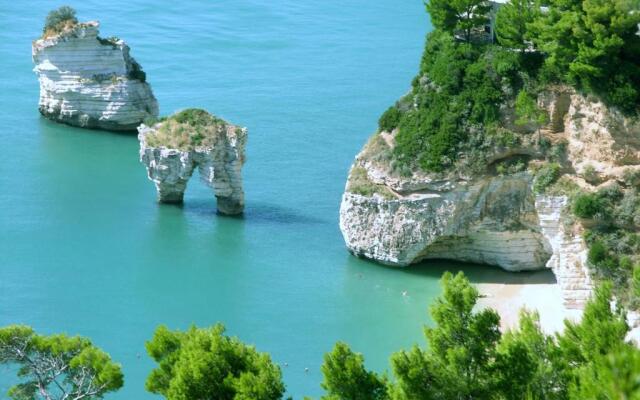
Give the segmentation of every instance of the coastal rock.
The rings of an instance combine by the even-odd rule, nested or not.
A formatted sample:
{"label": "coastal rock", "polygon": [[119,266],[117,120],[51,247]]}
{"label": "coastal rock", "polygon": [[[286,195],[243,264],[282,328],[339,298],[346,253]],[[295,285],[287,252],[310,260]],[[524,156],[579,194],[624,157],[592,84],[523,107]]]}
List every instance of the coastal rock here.
{"label": "coastal rock", "polygon": [[530,187],[530,177],[522,174],[514,177],[494,177],[467,184],[456,184],[454,189],[417,193],[389,200],[377,195],[369,197],[348,192],[344,194],[340,214],[340,226],[349,249],[355,254],[390,265],[404,266],[427,259],[454,259],[462,261],[496,265],[510,271],[534,270],[544,268],[551,251],[538,227],[539,223],[535,207],[535,197]]}
{"label": "coastal rock", "polygon": [[99,22],[92,21],[75,25],[54,36],[38,39],[32,43],[32,56],[40,86],[39,110],[42,115],[52,120],[79,127],[123,131],[134,131],[146,118],[158,116],[158,104],[140,66],[129,54],[130,50],[124,41],[115,38],[103,39],[98,36]]}
{"label": "coastal rock", "polygon": [[140,145],[140,160],[146,166],[149,178],[156,185],[158,196],[158,201],[162,203],[182,203],[187,184],[195,169],[198,168],[200,177],[203,183],[212,188],[216,197],[218,211],[223,214],[233,215],[242,213],[244,208],[244,194],[242,183],[241,170],[245,160],[245,148],[247,137],[247,130],[230,124],[223,125],[211,144],[191,149],[181,149],[162,146],[153,146],[148,143],[149,136],[154,134],[161,128],[162,122],[151,126],[142,125],[138,128]]}
{"label": "coastal rock", "polygon": [[[467,176],[456,170],[435,174],[418,171],[402,174],[395,172],[388,161],[396,132],[383,132],[374,136],[356,158],[350,172],[340,210],[340,227],[349,250],[354,254],[388,265],[405,266],[425,260],[437,258],[494,265],[509,271],[551,269],[561,290],[565,308],[580,310],[591,296],[594,285],[587,267],[587,246],[582,237],[583,228],[577,220],[565,226],[563,216],[569,203],[566,196],[535,195],[532,189],[533,178],[530,172],[499,174],[492,167],[497,162],[515,157],[537,158],[535,146],[500,150],[486,157],[486,172]],[[640,123],[597,101],[585,97],[566,87],[551,88],[542,98],[541,104],[550,114],[550,124],[545,129],[545,136],[553,143],[566,143],[565,173],[568,179],[576,186],[589,186],[580,175],[591,164],[605,180],[620,178],[625,170],[637,168],[640,161]],[[504,125],[509,126],[509,118],[505,118]]]}

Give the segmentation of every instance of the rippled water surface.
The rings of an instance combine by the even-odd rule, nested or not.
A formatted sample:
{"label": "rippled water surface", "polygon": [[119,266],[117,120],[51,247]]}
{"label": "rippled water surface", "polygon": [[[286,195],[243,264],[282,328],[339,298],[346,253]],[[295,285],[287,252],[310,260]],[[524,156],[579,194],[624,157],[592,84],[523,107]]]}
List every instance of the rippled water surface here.
{"label": "rippled water surface", "polygon": [[[164,115],[189,106],[200,106],[249,129],[248,161],[244,170],[247,209],[243,218],[217,217],[211,192],[194,179],[182,207],[156,205],[155,190],[138,161],[138,143],[135,136],[77,129],[44,121],[37,112],[38,86],[30,56],[31,41],[38,36],[47,11],[59,5],[56,1],[0,1],[0,113],[2,117],[0,169],[0,324],[26,323],[45,333],[62,332],[86,335],[123,364],[127,384],[112,399],[140,399],[153,397],[144,391],[144,379],[152,367],[143,346],[159,323],[175,328],[224,322],[230,332],[272,354],[276,362],[289,364],[283,371],[290,395],[319,395],[321,357],[337,339],[348,341],[356,351],[365,352],[368,366],[383,371],[393,350],[422,342],[422,325],[427,323],[426,306],[438,293],[437,280],[447,264],[430,265],[399,272],[354,258],[346,252],[338,226],[339,203],[350,162],[376,126],[379,114],[405,92],[418,67],[425,34],[430,28],[421,0],[329,1],[284,0],[134,1],[65,1],[77,9],[81,20],[100,19],[102,36],[118,35],[130,44],[133,56],[143,65]],[[0,368],[0,392],[5,393],[15,376]]]}

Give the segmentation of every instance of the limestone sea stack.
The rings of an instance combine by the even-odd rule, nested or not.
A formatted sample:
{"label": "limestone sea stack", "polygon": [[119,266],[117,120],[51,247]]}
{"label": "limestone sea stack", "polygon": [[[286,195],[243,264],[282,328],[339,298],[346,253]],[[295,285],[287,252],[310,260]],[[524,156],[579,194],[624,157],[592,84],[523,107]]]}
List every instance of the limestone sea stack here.
{"label": "limestone sea stack", "polygon": [[223,214],[233,215],[242,213],[244,208],[244,194],[242,184],[241,170],[245,160],[245,147],[247,139],[247,129],[230,124],[200,109],[188,109],[149,125],[142,124],[138,129],[140,145],[140,160],[146,166],[149,179],[155,183],[158,195],[158,201],[162,203],[182,203],[187,184],[195,169],[198,168],[201,180],[208,186],[212,188],[216,197],[218,211]]}
{"label": "limestone sea stack", "polygon": [[32,56],[40,86],[39,110],[42,115],[52,120],[79,127],[121,131],[134,131],[146,118],[158,116],[158,105],[141,67],[130,54],[130,49],[123,40],[116,38],[105,39],[98,36],[99,22],[92,22],[68,24],[61,31],[48,34],[32,43]]}
{"label": "limestone sea stack", "polygon": [[[510,271],[552,269],[560,286],[566,307],[581,309],[591,294],[593,284],[587,264],[587,245],[583,237],[586,227],[581,220],[572,217],[569,207],[569,196],[580,190],[587,191],[613,184],[626,185],[624,176],[640,169],[640,121],[629,118],[598,100],[584,96],[567,87],[554,87],[540,95],[539,105],[549,116],[549,124],[541,129],[540,134],[530,133],[519,135],[520,140],[509,146],[497,143],[484,148],[483,161],[475,171],[462,167],[432,174],[414,168],[408,173],[397,171],[389,161],[396,142],[397,131],[376,133],[356,158],[350,172],[340,211],[340,225],[347,247],[352,253],[389,265],[404,266],[429,259],[446,259],[494,265]],[[512,129],[513,104],[504,104],[501,125]],[[552,186],[543,191],[534,190],[537,183],[553,175],[562,177]],[[557,164],[546,162],[541,155],[546,151],[559,153]],[[597,175],[597,182],[590,181],[589,175]]]}

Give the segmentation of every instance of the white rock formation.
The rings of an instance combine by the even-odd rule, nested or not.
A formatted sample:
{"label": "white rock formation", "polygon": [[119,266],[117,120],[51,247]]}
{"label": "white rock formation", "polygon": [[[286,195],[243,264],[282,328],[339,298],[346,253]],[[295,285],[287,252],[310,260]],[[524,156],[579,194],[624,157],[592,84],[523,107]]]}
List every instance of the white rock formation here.
{"label": "white rock formation", "polygon": [[204,147],[198,147],[192,150],[182,150],[163,147],[152,147],[147,144],[147,135],[152,134],[159,128],[160,124],[150,127],[143,124],[138,128],[140,145],[140,160],[147,167],[148,177],[155,183],[158,194],[158,201],[164,203],[181,203],[188,182],[196,168],[198,168],[201,180],[207,185],[212,188],[216,197],[218,211],[223,214],[233,215],[242,213],[244,208],[244,194],[242,184],[241,170],[245,160],[245,148],[247,137],[247,128],[239,128],[231,124],[225,125],[212,146]]}
{"label": "white rock formation", "polygon": [[[564,300],[564,306],[569,309],[581,309],[592,293],[593,284],[586,266],[587,247],[582,238],[580,224],[564,227],[561,216],[568,202],[565,196],[535,196],[531,188],[532,176],[527,172],[503,176],[489,174],[470,177],[451,175],[415,173],[406,178],[392,172],[388,164],[376,157],[393,139],[393,133],[381,135],[387,145],[372,140],[357,157],[351,171],[340,209],[340,225],[347,247],[352,253],[389,265],[406,266],[426,259],[439,258],[495,265],[510,271],[531,270],[549,268],[553,270]],[[549,135],[555,140],[567,141],[568,168],[580,172],[588,165],[593,165],[606,179],[620,177],[625,169],[637,168],[640,163],[640,121],[630,119],[598,102],[594,102],[566,88],[557,88],[543,96],[542,105],[546,107],[551,116]],[[489,158],[488,163],[517,154],[536,155],[523,149],[518,149],[510,154],[504,153]],[[364,183],[369,192],[353,189]],[[577,183],[587,185],[579,176],[573,175]]]}
{"label": "white rock formation", "polygon": [[540,230],[552,249],[552,254],[545,267],[552,269],[562,293],[565,307],[569,309],[582,309],[591,295],[594,286],[590,277],[586,262],[587,256],[587,247],[581,236],[573,231],[567,231],[567,227],[562,223],[562,214],[568,203],[568,198],[564,196],[550,196],[540,195],[536,197],[535,204],[540,223]]}
{"label": "white rock formation", "polygon": [[115,39],[106,40],[98,37],[99,22],[92,22],[78,24],[53,37],[42,38],[33,42],[32,55],[40,85],[39,111],[44,116],[52,120],[80,127],[124,131],[134,131],[146,118],[158,116],[158,104],[140,66],[129,54],[129,48],[124,41]]}
{"label": "white rock formation", "polygon": [[404,266],[426,259],[440,258],[495,265],[511,271],[532,270],[544,268],[551,251],[540,231],[529,177],[524,174],[514,176],[489,178],[469,184],[456,184],[454,189],[416,193],[396,199],[389,200],[377,195],[369,197],[347,192],[344,194],[340,214],[340,226],[347,245],[353,253],[390,265]]}

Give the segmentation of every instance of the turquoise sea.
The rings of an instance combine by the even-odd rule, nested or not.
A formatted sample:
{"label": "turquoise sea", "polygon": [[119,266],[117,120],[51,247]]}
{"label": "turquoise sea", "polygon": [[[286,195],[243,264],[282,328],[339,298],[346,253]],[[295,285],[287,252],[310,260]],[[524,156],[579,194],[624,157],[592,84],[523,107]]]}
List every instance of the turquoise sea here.
{"label": "turquoise sea", "polygon": [[[338,210],[347,172],[356,153],[376,128],[378,116],[406,91],[418,68],[425,34],[431,28],[421,0],[345,0],[335,1],[279,0],[119,1],[74,0],[64,1],[78,10],[80,20],[100,19],[102,36],[118,35],[130,44],[133,56],[143,65],[164,115],[189,106],[202,107],[249,129],[248,161],[244,170],[247,209],[242,219],[217,216],[212,193],[194,178],[182,207],[156,205],[154,188],[138,159],[138,143],[135,135],[83,130],[47,122],[37,113],[38,85],[30,56],[31,41],[39,35],[46,13],[61,3],[41,0],[0,1],[0,8],[0,258],[0,324],[25,323],[44,333],[63,332],[88,336],[124,366],[126,386],[109,399],[141,399],[154,397],[144,391],[144,379],[153,366],[143,347],[158,323],[176,328],[224,322],[229,332],[269,353],[282,365],[289,393],[296,398],[319,395],[321,357],[338,340],[348,341],[356,351],[365,353],[369,367],[386,370],[391,352],[422,342],[422,326],[428,322],[427,306],[439,292],[437,281],[444,269],[461,269],[460,264],[432,263],[405,270],[386,268],[351,256],[346,250],[338,227]],[[16,376],[6,368],[0,368],[0,391],[2,397]],[[475,281],[500,277],[496,271],[467,268]]]}

